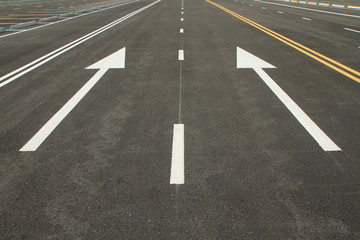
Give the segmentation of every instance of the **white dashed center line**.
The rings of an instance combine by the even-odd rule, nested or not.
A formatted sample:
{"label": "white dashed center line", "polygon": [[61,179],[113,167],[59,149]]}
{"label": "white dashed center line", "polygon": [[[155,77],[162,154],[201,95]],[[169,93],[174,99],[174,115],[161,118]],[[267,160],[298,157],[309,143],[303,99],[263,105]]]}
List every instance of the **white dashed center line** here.
{"label": "white dashed center line", "polygon": [[301,18],[308,21],[312,21],[312,19],[304,17]]}

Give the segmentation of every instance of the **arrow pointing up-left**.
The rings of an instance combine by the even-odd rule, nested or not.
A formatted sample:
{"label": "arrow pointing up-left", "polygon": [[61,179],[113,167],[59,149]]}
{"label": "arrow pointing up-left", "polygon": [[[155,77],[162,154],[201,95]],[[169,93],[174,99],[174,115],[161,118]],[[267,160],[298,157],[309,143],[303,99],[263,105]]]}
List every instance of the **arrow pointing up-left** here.
{"label": "arrow pointing up-left", "polygon": [[125,68],[125,55],[126,49],[125,47],[121,49],[97,62],[93,64],[85,69],[99,69],[95,75],[64,105],[32,138],[19,150],[23,152],[30,151],[35,151],[61,122],[71,111],[82,99],[93,87],[109,69],[114,69]]}

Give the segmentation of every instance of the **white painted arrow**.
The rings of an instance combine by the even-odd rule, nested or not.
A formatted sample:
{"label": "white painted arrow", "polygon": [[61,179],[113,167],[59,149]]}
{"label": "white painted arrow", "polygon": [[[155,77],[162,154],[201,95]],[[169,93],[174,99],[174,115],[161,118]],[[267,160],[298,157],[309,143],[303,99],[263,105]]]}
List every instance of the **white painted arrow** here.
{"label": "white painted arrow", "polygon": [[70,112],[82,99],[92,88],[101,78],[109,69],[114,69],[125,68],[125,55],[126,49],[125,47],[88,67],[85,69],[99,69],[95,75],[69,100],[39,131],[19,150],[23,152],[30,151],[35,151]]}
{"label": "white painted arrow", "polygon": [[254,70],[266,84],[288,109],[309,133],[318,143],[322,147],[324,151],[342,151],[309,117],[277,84],[262,68],[277,68],[272,65],[248,52],[238,47],[237,48],[237,68],[253,68]]}

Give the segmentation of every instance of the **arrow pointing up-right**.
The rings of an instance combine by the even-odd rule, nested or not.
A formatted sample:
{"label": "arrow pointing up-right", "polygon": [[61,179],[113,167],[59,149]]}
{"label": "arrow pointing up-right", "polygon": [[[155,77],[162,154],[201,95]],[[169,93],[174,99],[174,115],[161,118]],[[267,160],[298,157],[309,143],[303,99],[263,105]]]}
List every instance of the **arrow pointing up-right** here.
{"label": "arrow pointing up-right", "polygon": [[263,60],[252,54],[238,47],[237,48],[237,68],[254,68],[252,69],[259,68],[276,68],[276,67]]}
{"label": "arrow pointing up-right", "polygon": [[310,118],[280,87],[262,68],[275,68],[274,66],[261,59],[246,51],[238,47],[237,48],[237,68],[253,68],[254,70],[265,83],[288,109],[300,123],[325,151],[342,151]]}

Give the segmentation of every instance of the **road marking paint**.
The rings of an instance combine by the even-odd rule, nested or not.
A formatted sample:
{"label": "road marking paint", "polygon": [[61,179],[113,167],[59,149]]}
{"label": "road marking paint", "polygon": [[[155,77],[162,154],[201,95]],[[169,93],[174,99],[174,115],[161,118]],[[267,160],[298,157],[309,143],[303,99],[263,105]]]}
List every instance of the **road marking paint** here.
{"label": "road marking paint", "polygon": [[330,5],[334,7],[345,8],[345,6],[343,5],[335,4]]}
{"label": "road marking paint", "polygon": [[181,14],[184,14],[184,12],[181,12]]}
{"label": "road marking paint", "polygon": [[184,21],[184,18],[181,18],[181,21]]}
{"label": "road marking paint", "polygon": [[178,53],[178,60],[183,61],[184,59],[184,50],[179,50]]}
{"label": "road marking paint", "polygon": [[91,12],[87,13],[72,17],[67,18],[59,21],[53,22],[35,27],[18,31],[13,33],[4,35],[5,36],[0,36],[0,38],[3,38],[11,36],[25,32],[31,31],[37,29],[52,25],[67,21],[77,18],[85,16],[99,12],[104,11],[111,9],[129,4],[140,1],[141,0],[133,0],[135,1],[127,2],[123,3],[115,6],[106,8]]}
{"label": "road marking paint", "polygon": [[184,33],[184,29],[182,27],[180,30],[180,33]]}
{"label": "road marking paint", "polygon": [[185,183],[184,174],[184,125],[182,124],[174,124],[173,133],[172,154],[171,169],[170,180],[170,184],[183,184]]}
{"label": "road marking paint", "polygon": [[36,151],[37,149],[55,129],[62,121],[75,107],[85,96],[94,86],[109,69],[125,68],[125,56],[126,48],[123,48],[118,51],[108,56],[86,68],[87,69],[99,69],[97,73],[66,103],[31,139],[20,149],[21,152],[32,151]]}
{"label": "road marking paint", "polygon": [[276,83],[262,68],[254,68],[255,72],[259,75],[266,84],[280,100],[288,109],[301,124],[318,143],[322,147],[324,151],[342,151],[311,119]]}
{"label": "road marking paint", "polygon": [[251,8],[252,7],[255,6],[250,4]]}
{"label": "road marking paint", "polygon": [[305,46],[286,37],[259,24],[232,11],[220,5],[209,0],[205,0],[208,2],[235,17],[262,31],[267,34],[295,49],[301,52],[323,64],[344,75],[355,81],[360,82],[360,78],[356,76],[360,76],[360,72],[359,72],[336,61]]}
{"label": "road marking paint", "polygon": [[260,0],[253,0],[253,1],[265,3],[275,5],[287,7],[292,8],[300,9],[309,11],[313,11],[318,12],[330,14],[342,16],[356,18],[360,18],[360,16],[357,15],[345,14],[334,12],[327,11],[314,9],[301,7],[293,6],[282,4],[270,2],[268,2]]}
{"label": "road marking paint", "polygon": [[327,3],[318,3],[319,6],[329,6],[329,4]]}
{"label": "road marking paint", "polygon": [[8,84],[22,76],[27,73],[51,60],[60,55],[66,52],[82,43],[111,28],[131,17],[158,3],[162,0],[158,0],[154,2],[127,15],[108,24],[90,33],[63,46],[25,65],[1,77],[0,78],[0,88]]}
{"label": "road marking paint", "polygon": [[301,18],[308,21],[312,21],[312,19],[304,17]]}
{"label": "road marking paint", "polygon": [[31,151],[35,151],[45,140],[61,122],[70,112],[90,90],[94,86],[107,70],[105,69],[97,72],[78,92],[58,111],[39,131],[19,150],[22,152]]}
{"label": "road marking paint", "polygon": [[252,68],[273,92],[279,99],[288,109],[300,123],[318,143],[325,151],[341,151],[341,149],[320,129],[300,107],[291,99],[263,69],[266,68],[276,68],[276,67],[260,58],[238,47],[237,48],[237,68]]}
{"label": "road marking paint", "polygon": [[348,28],[343,28],[346,30],[358,33],[360,33],[360,31],[358,30],[356,30]]}
{"label": "road marking paint", "polygon": [[261,7],[261,9],[267,9],[265,7]]}
{"label": "road marking paint", "polygon": [[285,12],[279,11],[277,11],[278,13],[283,14]]}

